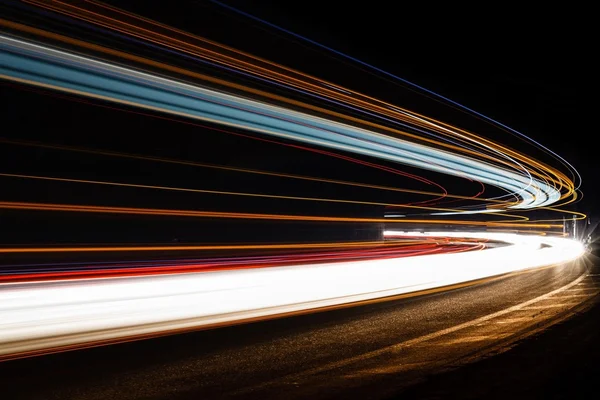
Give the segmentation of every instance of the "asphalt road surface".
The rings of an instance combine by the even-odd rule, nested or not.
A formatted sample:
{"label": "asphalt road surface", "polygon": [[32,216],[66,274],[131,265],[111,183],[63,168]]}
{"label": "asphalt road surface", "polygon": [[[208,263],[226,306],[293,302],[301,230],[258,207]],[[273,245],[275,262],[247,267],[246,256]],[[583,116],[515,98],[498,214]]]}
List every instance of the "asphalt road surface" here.
{"label": "asphalt road surface", "polygon": [[[589,308],[600,291],[600,276],[597,268],[588,261],[518,273],[466,287],[336,310],[230,327],[0,363],[0,382],[3,392],[11,399],[197,399],[220,398],[284,399],[317,398],[393,398],[407,390],[415,398],[438,398],[439,392],[424,393],[422,384],[455,369],[462,370],[484,359],[492,360],[509,354],[511,348],[538,336],[549,327]],[[506,370],[519,370],[519,366],[508,363]]]}

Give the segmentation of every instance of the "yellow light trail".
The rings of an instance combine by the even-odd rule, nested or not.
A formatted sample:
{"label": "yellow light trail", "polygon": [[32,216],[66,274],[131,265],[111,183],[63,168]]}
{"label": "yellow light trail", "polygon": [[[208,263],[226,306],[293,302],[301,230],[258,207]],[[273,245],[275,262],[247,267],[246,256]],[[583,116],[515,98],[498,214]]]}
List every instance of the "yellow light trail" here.
{"label": "yellow light trail", "polygon": [[[577,195],[571,180],[559,171],[504,146],[499,145],[479,136],[436,120],[383,101],[290,68],[233,48],[140,16],[96,1],[56,1],[51,4],[34,0],[28,0],[29,3],[58,12],[161,45],[226,65],[247,72],[342,101],[420,126],[431,128],[439,134],[452,136],[454,140],[479,147],[479,151],[487,152],[491,148],[502,153],[509,154],[517,160],[532,164],[535,171],[542,171],[537,176],[544,180],[554,183],[560,190],[564,187],[567,191],[563,198]],[[107,12],[119,17],[128,19],[128,22],[106,14]],[[215,47],[218,51],[211,50],[201,45]],[[429,143],[444,145],[436,140]],[[229,56],[224,52],[231,53],[239,58]],[[467,152],[473,155],[482,155],[475,152]],[[410,135],[405,132],[395,132],[405,135]],[[425,126],[422,121],[429,122]],[[456,133],[464,135],[468,140]],[[413,140],[419,138],[412,135]]]}
{"label": "yellow light trail", "polygon": [[[454,152],[461,153],[480,158],[487,159],[514,169],[521,170],[520,166],[511,164],[504,159],[491,156],[480,152],[441,142],[375,123],[301,102],[281,96],[262,91],[190,71],[112,49],[59,35],[5,20],[0,20],[0,25],[34,34],[101,52],[172,72],[218,84],[276,100],[340,118],[356,123],[410,138],[414,140],[424,142],[448,149]],[[565,182],[569,183],[567,193],[560,198],[575,195],[574,184],[559,171],[547,167],[536,161],[534,169],[528,172],[545,181],[550,181],[557,187],[562,188]],[[510,150],[510,156],[531,164],[531,159],[514,151]],[[498,151],[509,150],[492,142],[471,134],[479,140],[483,140]],[[542,168],[547,174],[540,174],[536,168]],[[547,179],[549,174],[557,178]]]}
{"label": "yellow light trail", "polygon": [[[456,141],[473,146],[474,150],[452,145],[318,107],[298,101],[222,80],[137,56],[1,19],[0,25],[112,55],[147,65],[232,88],[333,116],[409,138],[468,155],[486,159],[513,169],[520,170],[522,166],[498,157],[495,153],[504,154],[529,166],[528,173],[555,187],[561,194],[561,199],[569,199],[558,206],[563,206],[578,200],[573,182],[561,172],[518,152],[467,131],[340,86],[217,43],[98,2],[72,2],[57,1],[50,4],[33,0],[28,2],[54,10],[77,18],[201,57],[295,87],[329,97],[419,126],[427,128],[439,134],[452,137]],[[237,168],[210,166],[206,164],[181,162],[142,156],[138,158],[156,161],[193,164],[207,168],[218,168],[226,170],[363,187],[424,195],[435,195],[430,192],[308,177]],[[227,192],[203,191],[208,193],[280,198],[284,199],[341,202],[356,202],[352,200],[326,199]],[[381,205],[444,211],[461,211],[453,208],[439,208],[375,202],[357,202],[360,204]],[[74,5],[73,3],[96,7],[120,16],[129,18],[129,22]],[[500,206],[508,207],[516,203],[492,199],[477,199],[484,202],[494,203],[489,206],[492,211]],[[464,200],[475,200],[472,196],[434,194],[440,196]],[[492,213],[524,220],[529,218],[510,214]],[[201,43],[218,49],[222,52],[206,48],[192,42]],[[568,212],[554,208],[545,208],[553,211]],[[586,215],[580,214],[577,219],[583,219]],[[186,39],[179,39],[172,35],[178,35]],[[166,31],[163,35],[155,29]]]}
{"label": "yellow light trail", "polygon": [[[255,193],[224,191],[200,189],[138,184],[77,179],[63,178],[43,176],[16,174],[0,173],[0,177],[31,179],[59,182],[88,184],[149,189],[163,190],[194,193],[212,194],[238,196],[266,198],[292,200],[309,201],[339,203],[369,205],[387,206],[432,211],[457,212],[461,210],[456,209],[431,207],[368,201],[338,199],[296,196],[290,196]],[[501,213],[494,213],[494,215],[509,217],[519,220],[527,221],[528,217]]]}
{"label": "yellow light trail", "polygon": [[84,205],[19,202],[0,202],[0,209],[22,209],[29,210],[74,212],[149,215],[184,217],[211,218],[246,219],[267,220],[296,221],[333,222],[395,223],[434,224],[480,226],[527,228],[541,228],[545,229],[562,228],[562,224],[513,223],[507,222],[465,221],[461,220],[425,219],[411,219],[391,220],[387,218],[364,218],[323,216],[278,214],[225,212],[145,208],[125,207],[113,207]]}
{"label": "yellow light trail", "polygon": [[[252,169],[216,165],[191,161],[178,160],[166,158],[123,153],[103,150],[88,149],[77,147],[28,142],[0,138],[0,143],[67,151],[133,159],[205,168],[236,172],[262,175],[282,178],[286,178],[325,183],[396,192],[413,194],[436,197],[445,197],[462,200],[476,200],[471,196],[464,196],[427,191],[407,189],[387,186],[340,180],[313,177],[302,175],[291,174]],[[501,205],[506,205],[507,201],[485,198],[477,198],[478,201],[494,203]]]}

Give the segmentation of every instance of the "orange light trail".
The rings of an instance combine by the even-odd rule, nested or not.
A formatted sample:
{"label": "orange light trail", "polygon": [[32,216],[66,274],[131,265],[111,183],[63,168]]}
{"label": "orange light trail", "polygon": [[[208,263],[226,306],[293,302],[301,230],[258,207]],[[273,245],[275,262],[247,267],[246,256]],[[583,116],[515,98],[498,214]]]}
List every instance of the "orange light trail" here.
{"label": "orange light trail", "polygon": [[[53,211],[99,213],[127,214],[208,218],[254,219],[265,220],[304,221],[333,222],[340,222],[391,223],[390,219],[382,218],[327,217],[323,216],[277,214],[224,212],[162,209],[125,207],[114,207],[83,205],[56,204],[19,202],[0,202],[0,209],[20,209],[46,211]],[[434,224],[457,225],[527,228],[542,228],[547,229],[562,228],[562,224],[513,223],[505,222],[467,221],[460,220],[426,219],[403,219],[392,221],[397,223]]]}
{"label": "orange light trail", "polygon": [[[34,0],[27,0],[27,2],[102,26],[167,47],[199,57],[207,59],[260,76],[362,107],[393,118],[431,129],[442,135],[452,136],[454,140],[476,146],[477,151],[471,151],[401,131],[386,129],[396,134],[405,135],[414,140],[422,140],[435,145],[446,147],[455,152],[461,152],[480,157],[493,148],[491,159],[519,169],[519,165],[498,160],[496,155],[504,153],[517,160],[533,167],[530,171],[540,178],[552,183],[560,190],[567,189],[563,197],[577,196],[572,181],[559,171],[504,146],[494,143],[479,136],[428,117],[332,83],[320,79],[198,36],[188,33],[117,8],[94,1],[57,1],[50,4]],[[202,46],[213,46],[216,51]],[[387,129],[382,126],[370,125],[378,128]],[[304,107],[309,105],[295,103]],[[233,53],[232,57],[224,53]],[[286,99],[277,98],[280,102]]]}
{"label": "orange light trail", "polygon": [[[439,147],[446,148],[451,151],[489,160],[513,169],[520,170],[520,166],[506,161],[506,159],[467,149],[420,136],[415,135],[379,124],[332,111],[277,95],[222,80],[137,56],[74,39],[4,20],[0,20],[0,25],[53,39],[115,56],[172,72],[203,80],[268,98],[322,113],[363,125],[403,136],[413,140],[429,143]],[[573,197],[566,204],[574,201],[577,195],[572,181],[559,171],[548,167],[528,157],[463,130],[459,130],[461,134],[468,134],[480,142],[492,148],[497,152],[507,154],[512,158],[527,164],[532,164],[532,168],[529,173],[553,185],[559,190],[566,188],[567,192],[562,194],[561,198]],[[447,124],[443,124],[448,128],[457,129]],[[539,173],[540,168],[546,173]],[[427,118],[419,115],[419,119]],[[441,124],[437,120],[435,124]]]}

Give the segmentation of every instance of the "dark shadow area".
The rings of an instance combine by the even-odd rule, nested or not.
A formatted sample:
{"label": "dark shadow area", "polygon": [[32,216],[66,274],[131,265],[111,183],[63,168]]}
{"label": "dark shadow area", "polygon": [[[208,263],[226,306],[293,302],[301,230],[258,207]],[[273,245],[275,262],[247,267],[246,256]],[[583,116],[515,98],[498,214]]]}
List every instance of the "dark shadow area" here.
{"label": "dark shadow area", "polygon": [[582,399],[593,398],[598,386],[597,380],[600,357],[600,298],[595,298],[595,303],[591,309],[552,327],[538,336],[524,341],[505,353],[444,373],[430,377],[426,381],[399,394],[392,399]]}

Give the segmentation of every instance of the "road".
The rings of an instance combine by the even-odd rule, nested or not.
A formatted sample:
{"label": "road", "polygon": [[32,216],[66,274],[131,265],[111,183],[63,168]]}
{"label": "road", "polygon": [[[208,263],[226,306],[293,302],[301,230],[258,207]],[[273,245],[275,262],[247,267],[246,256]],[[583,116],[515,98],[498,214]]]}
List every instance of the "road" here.
{"label": "road", "polygon": [[568,316],[600,291],[595,271],[578,262],[570,264],[517,273],[469,287],[344,309],[110,346],[5,362],[0,364],[2,387],[14,393],[11,398],[34,399],[84,399],[129,398],[133,399],[260,398],[343,398],[354,397],[385,398],[422,381],[427,376],[508,348],[514,342]]}

